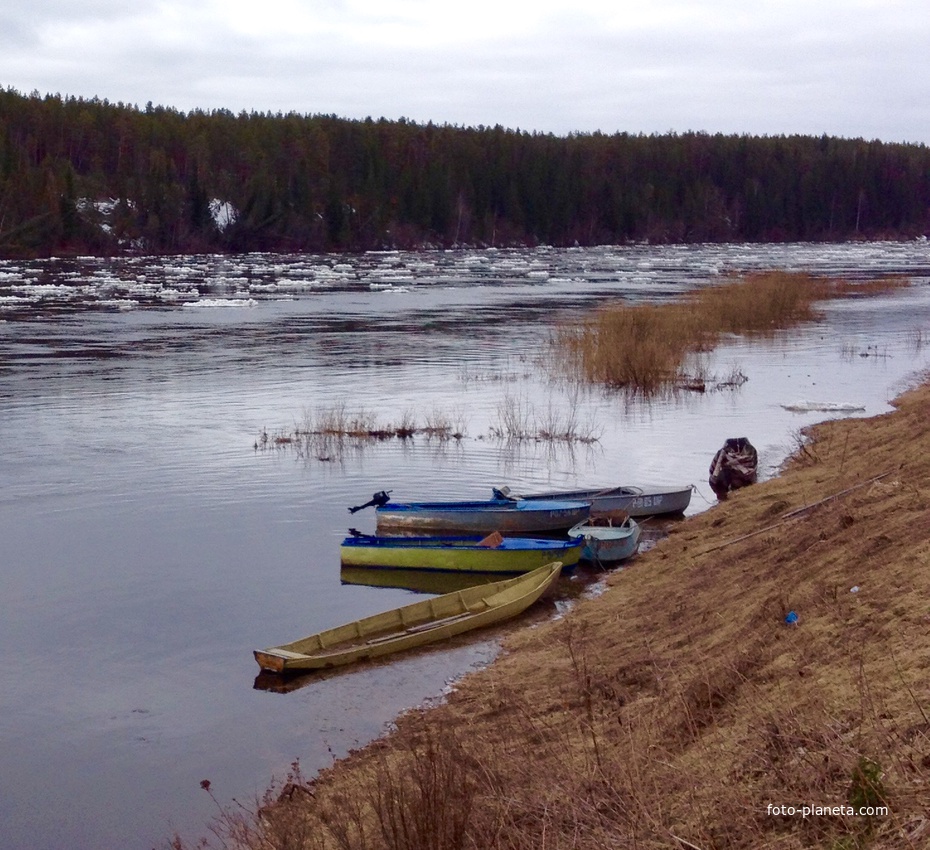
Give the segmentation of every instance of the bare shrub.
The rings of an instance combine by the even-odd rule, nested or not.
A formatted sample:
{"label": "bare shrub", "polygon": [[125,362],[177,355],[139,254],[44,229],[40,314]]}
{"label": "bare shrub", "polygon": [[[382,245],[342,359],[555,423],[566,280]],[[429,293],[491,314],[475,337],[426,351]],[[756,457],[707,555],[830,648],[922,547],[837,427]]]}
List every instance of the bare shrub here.
{"label": "bare shrub", "polygon": [[369,789],[370,799],[386,850],[433,850],[438,847],[459,850],[465,848],[472,808],[477,790],[474,766],[452,730],[447,728],[438,731],[428,730],[422,740],[405,747],[382,750],[378,761],[376,780]]}

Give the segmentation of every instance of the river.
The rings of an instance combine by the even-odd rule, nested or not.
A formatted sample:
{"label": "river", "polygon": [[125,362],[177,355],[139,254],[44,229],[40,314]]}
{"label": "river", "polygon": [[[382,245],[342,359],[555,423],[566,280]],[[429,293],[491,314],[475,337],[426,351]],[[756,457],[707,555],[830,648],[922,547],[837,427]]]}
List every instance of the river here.
{"label": "river", "polygon": [[[482,250],[342,256],[272,255],[0,261],[0,643],[8,660],[0,700],[0,843],[6,850],[143,850],[164,845],[176,831],[188,838],[203,834],[216,804],[199,786],[207,778],[219,803],[250,800],[298,758],[306,775],[380,734],[400,711],[440,696],[454,679],[494,657],[496,642],[482,638],[316,681],[285,694],[257,688],[251,651],[412,600],[409,590],[342,584],[337,548],[349,525],[372,530],[371,511],[350,516],[346,509],[387,488],[398,499],[488,497],[494,484],[521,490],[610,483],[696,485],[689,514],[715,503],[706,481],[711,456],[727,436],[747,436],[759,448],[763,476],[769,476],[799,443],[803,426],[833,416],[876,416],[927,367],[930,336],[930,248],[926,241],[823,245],[635,246],[582,249]],[[773,268],[865,278],[906,274],[914,285],[889,295],[830,302],[821,322],[762,341],[728,340],[705,360],[710,375],[744,374],[743,386],[641,401],[560,381],[552,367],[551,330],[612,299],[663,301],[736,273]],[[463,437],[359,442],[298,449],[259,442],[332,411],[363,414],[380,422],[451,422]],[[571,419],[585,442],[505,441],[496,436],[503,417],[516,411],[532,430]]]}

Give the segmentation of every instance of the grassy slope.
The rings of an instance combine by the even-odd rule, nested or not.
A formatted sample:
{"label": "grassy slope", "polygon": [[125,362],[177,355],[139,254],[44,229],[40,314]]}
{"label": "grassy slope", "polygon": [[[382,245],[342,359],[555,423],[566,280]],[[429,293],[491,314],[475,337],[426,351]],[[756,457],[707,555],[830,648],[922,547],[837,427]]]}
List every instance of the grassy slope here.
{"label": "grassy slope", "polygon": [[[893,413],[872,419],[848,419],[822,424],[780,477],[737,493],[730,500],[678,525],[672,535],[611,578],[603,596],[581,602],[563,619],[513,634],[504,657],[463,681],[446,705],[402,718],[394,735],[338,763],[312,784],[312,794],[288,794],[290,805],[270,804],[257,819],[241,818],[231,831],[248,846],[436,847],[579,848],[612,847],[780,848],[924,847],[930,844],[930,396],[930,383],[902,396]],[[767,805],[838,806],[852,802],[887,803],[891,814],[875,818],[845,815],[773,816]],[[850,488],[857,488],[786,521],[782,515]],[[799,614],[796,627],[783,622],[789,609]]]}

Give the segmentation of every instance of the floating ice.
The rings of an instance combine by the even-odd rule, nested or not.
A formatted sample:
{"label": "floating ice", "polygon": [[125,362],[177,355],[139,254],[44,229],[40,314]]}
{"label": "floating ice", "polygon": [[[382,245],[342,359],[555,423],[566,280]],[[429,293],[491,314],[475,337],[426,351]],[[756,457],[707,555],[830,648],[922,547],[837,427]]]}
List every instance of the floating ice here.
{"label": "floating ice", "polygon": [[158,299],[165,301],[179,301],[187,299],[194,301],[199,300],[199,292],[195,290],[181,290],[170,288],[164,288],[156,291],[154,294]]}
{"label": "floating ice", "polygon": [[83,302],[85,306],[98,307],[109,307],[124,311],[136,309],[139,305],[138,301],[134,299],[100,299],[95,301],[87,301]]}
{"label": "floating ice", "polygon": [[259,303],[256,299],[202,299],[195,302],[185,303],[182,307],[189,308],[231,308],[256,307]]}
{"label": "floating ice", "polygon": [[852,412],[865,411],[865,406],[852,403],[839,403],[808,401],[801,401],[788,404],[781,404],[782,408],[791,412]]}

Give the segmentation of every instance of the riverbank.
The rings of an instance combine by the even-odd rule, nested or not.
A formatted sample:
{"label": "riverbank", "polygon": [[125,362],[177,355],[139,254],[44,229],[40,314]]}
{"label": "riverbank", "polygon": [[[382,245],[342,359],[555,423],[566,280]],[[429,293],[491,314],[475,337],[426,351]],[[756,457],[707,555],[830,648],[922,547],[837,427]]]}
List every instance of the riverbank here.
{"label": "riverbank", "polygon": [[514,633],[499,661],[461,681],[445,705],[401,717],[395,733],[337,763],[309,784],[294,775],[280,798],[272,791],[258,814],[225,815],[218,826],[228,845],[248,847],[470,847],[501,848],[688,847],[693,848],[916,847],[930,839],[930,683],[930,383],[899,398],[894,412],[874,418],[837,420],[814,427],[780,476],[737,493],[731,499],[677,526],[669,537],[609,578],[603,595],[580,603],[563,619]]}

